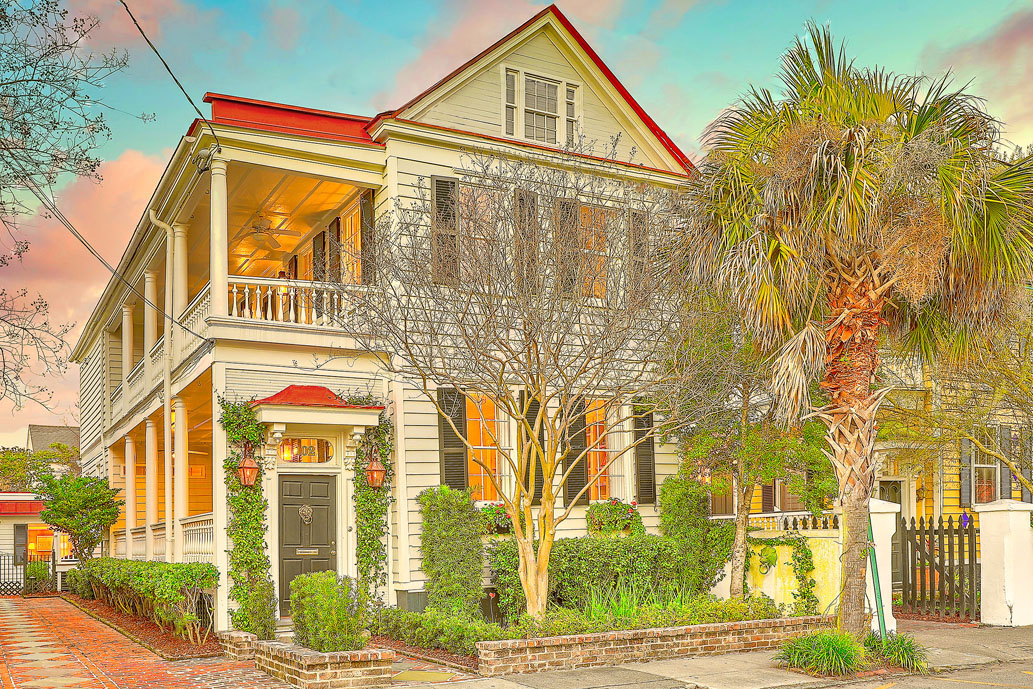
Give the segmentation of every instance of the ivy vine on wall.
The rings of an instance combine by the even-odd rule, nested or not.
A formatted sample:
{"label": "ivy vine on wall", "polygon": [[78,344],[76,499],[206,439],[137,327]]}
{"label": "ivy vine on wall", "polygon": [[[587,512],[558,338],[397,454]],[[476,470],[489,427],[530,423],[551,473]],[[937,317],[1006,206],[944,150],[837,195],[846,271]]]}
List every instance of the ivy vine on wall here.
{"label": "ivy vine on wall", "polygon": [[[226,433],[228,452],[223,466],[227,497],[228,515],[227,534],[232,544],[228,561],[230,584],[228,595],[237,605],[231,613],[231,623],[235,629],[254,633],[261,639],[273,639],[275,630],[276,593],[270,572],[271,566],[266,543],[268,501],[262,491],[262,478],[265,468],[261,449],[265,439],[265,425],[258,422],[255,410],[249,402],[232,402],[220,398],[220,424]],[[238,479],[236,470],[246,451],[250,452],[259,467],[258,477],[253,486],[245,486]]]}
{"label": "ivy vine on wall", "polygon": [[[792,533],[772,538],[748,538],[749,544],[761,547],[761,572],[765,573],[777,564],[777,546],[783,545],[790,546],[792,550],[789,563],[793,570],[797,583],[797,588],[793,593],[794,602],[792,614],[804,616],[818,614],[819,600],[815,592],[816,582],[812,575],[815,568],[812,551],[806,537],[798,533]],[[753,554],[751,548],[747,548],[747,560],[744,572],[744,579],[748,576],[750,569],[750,560]],[[744,594],[749,592],[744,580]]]}

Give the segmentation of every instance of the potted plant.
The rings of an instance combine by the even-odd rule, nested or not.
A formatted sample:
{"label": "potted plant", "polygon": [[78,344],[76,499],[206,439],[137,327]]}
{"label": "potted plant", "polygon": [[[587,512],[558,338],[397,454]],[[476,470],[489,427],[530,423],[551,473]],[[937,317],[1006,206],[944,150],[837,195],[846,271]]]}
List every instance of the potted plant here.
{"label": "potted plant", "polygon": [[640,534],[645,532],[641,516],[637,509],[637,502],[633,501],[626,503],[618,498],[610,498],[609,500],[592,503],[587,512],[588,530],[590,534],[597,535]]}
{"label": "potted plant", "polygon": [[511,518],[505,510],[503,503],[499,502],[486,504],[481,507],[482,528],[485,535],[506,534],[510,533],[512,528]]}

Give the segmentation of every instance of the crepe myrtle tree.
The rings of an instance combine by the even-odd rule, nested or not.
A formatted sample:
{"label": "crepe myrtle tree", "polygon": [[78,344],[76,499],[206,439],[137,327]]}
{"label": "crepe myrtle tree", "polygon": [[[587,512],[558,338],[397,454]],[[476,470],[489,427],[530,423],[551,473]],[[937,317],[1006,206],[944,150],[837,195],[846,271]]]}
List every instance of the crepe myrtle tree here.
{"label": "crepe myrtle tree", "polygon": [[1000,123],[984,111],[982,100],[952,85],[948,76],[932,79],[858,67],[826,29],[812,24],[783,57],[779,75],[783,85],[780,96],[756,87],[722,113],[703,135],[708,156],[691,182],[692,216],[686,238],[693,251],[692,271],[698,278],[726,285],[735,295],[747,326],[768,349],[775,350],[772,385],[783,420],[809,410],[809,382],[817,378],[830,401],[812,413],[827,425],[828,456],[837,473],[845,530],[839,627],[860,637],[863,630],[869,501],[877,468],[874,450],[877,411],[890,388],[877,385],[878,343],[885,334],[896,335],[915,352],[934,359],[947,343],[974,342],[1000,325],[1010,286],[1029,280],[1033,255],[1033,160],[1006,161],[998,154]]}
{"label": "crepe myrtle tree", "polygon": [[[344,264],[361,262],[365,287],[356,291],[346,269],[339,283],[343,299],[356,302],[351,322],[344,323],[363,349],[378,353],[387,372],[413,384],[435,405],[463,466],[483,476],[483,490],[500,501],[513,522],[528,613],[538,618],[545,612],[549,587],[548,565],[558,525],[570,517],[576,505],[606,495],[611,468],[640,444],[652,441],[660,425],[673,430],[684,423],[676,414],[653,417],[679,383],[680,368],[667,355],[680,323],[677,267],[685,263],[677,254],[678,188],[634,181],[612,155],[590,162],[580,156],[540,154],[517,157],[489,152],[467,154],[452,175],[419,180],[408,200],[399,199],[364,234],[362,249],[353,257],[354,241],[341,241]],[[457,419],[460,411],[480,427],[475,439]],[[583,143],[572,154],[593,152]]]}

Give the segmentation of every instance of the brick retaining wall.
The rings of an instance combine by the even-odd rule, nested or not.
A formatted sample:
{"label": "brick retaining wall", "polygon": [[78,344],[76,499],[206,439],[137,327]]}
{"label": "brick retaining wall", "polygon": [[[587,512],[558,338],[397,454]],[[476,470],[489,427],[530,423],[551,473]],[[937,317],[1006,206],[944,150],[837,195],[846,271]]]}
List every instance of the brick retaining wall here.
{"label": "brick retaining wall", "polygon": [[217,637],[223,649],[224,654],[229,658],[239,660],[245,660],[254,658],[254,645],[257,641],[257,636],[251,633],[240,631],[226,631],[217,633]]}
{"label": "brick retaining wall", "polygon": [[700,655],[711,655],[776,647],[784,641],[832,624],[835,620],[830,615],[698,625],[682,627],[620,631],[544,638],[478,642],[479,674],[489,676],[563,669],[616,665],[621,663]]}
{"label": "brick retaining wall", "polygon": [[259,641],[254,644],[254,655],[256,667],[270,675],[303,689],[320,689],[356,687],[373,687],[390,684],[393,675],[392,664],[395,657],[394,651],[387,649],[371,649],[356,651],[321,653],[295,645],[272,641]]}

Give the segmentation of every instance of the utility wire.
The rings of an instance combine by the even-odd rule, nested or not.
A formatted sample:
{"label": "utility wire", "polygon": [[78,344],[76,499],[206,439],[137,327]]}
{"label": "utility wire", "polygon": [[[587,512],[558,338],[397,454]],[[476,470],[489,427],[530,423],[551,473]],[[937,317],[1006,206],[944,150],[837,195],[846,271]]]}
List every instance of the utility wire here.
{"label": "utility wire", "polygon": [[208,127],[214,139],[219,150],[221,150],[221,143],[212,125],[197,106],[156,47],[148,37],[139,23],[133,14],[125,0],[120,0],[120,2],[145,41],[158,58],[197,114],[205,123]]}

